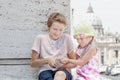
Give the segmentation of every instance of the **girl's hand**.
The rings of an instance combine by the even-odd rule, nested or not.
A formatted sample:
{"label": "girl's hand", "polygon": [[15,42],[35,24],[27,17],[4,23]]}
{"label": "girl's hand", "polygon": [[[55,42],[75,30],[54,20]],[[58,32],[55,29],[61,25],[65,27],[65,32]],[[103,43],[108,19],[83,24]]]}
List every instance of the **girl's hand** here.
{"label": "girl's hand", "polygon": [[62,64],[66,64],[69,63],[69,59],[62,59],[61,62]]}
{"label": "girl's hand", "polygon": [[70,69],[75,67],[77,65],[75,65],[71,63],[71,59],[62,59],[61,62],[63,65],[59,68],[62,69]]}

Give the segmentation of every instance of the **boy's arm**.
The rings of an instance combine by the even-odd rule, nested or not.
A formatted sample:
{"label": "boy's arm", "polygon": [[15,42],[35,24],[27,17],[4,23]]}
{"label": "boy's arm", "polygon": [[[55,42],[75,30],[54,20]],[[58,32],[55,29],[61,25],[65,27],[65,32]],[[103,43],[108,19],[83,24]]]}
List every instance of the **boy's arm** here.
{"label": "boy's arm", "polygon": [[43,64],[47,64],[48,63],[48,59],[41,59],[43,60],[39,59],[39,55],[36,51],[32,50],[32,55],[31,56],[30,63],[31,67],[39,67],[43,65]]}
{"label": "boy's arm", "polygon": [[44,64],[48,64],[52,67],[56,67],[55,62],[55,58],[50,58],[52,57],[41,59],[40,60],[39,55],[36,51],[32,50],[32,55],[31,56],[30,63],[31,67],[40,67],[44,65]]}
{"label": "boy's arm", "polygon": [[69,59],[76,59],[76,53],[73,51],[67,55]]}

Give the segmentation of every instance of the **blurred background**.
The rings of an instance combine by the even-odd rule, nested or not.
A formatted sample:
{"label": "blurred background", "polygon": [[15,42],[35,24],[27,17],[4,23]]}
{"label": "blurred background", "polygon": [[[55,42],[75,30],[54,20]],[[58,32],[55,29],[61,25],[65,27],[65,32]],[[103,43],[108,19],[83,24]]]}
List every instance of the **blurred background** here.
{"label": "blurred background", "polygon": [[[120,34],[119,30],[120,24],[119,25],[120,17],[120,4],[119,6],[120,1],[118,0],[71,0],[72,14],[72,27],[73,29],[81,22],[85,20],[86,21],[90,22],[90,23],[94,28],[96,31],[96,42],[98,49],[99,68],[101,75],[106,76],[104,77],[109,77],[109,79],[114,80],[119,80],[120,78]],[[72,33],[74,33],[73,31]]]}

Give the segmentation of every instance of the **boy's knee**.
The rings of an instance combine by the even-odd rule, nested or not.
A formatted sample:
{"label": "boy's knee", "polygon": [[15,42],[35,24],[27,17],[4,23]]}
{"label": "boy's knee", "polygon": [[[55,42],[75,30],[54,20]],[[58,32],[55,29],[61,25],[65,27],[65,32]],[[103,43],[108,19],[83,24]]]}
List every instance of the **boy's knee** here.
{"label": "boy's knee", "polygon": [[64,76],[66,76],[65,72],[61,71],[57,71],[55,75]]}
{"label": "boy's knee", "polygon": [[66,75],[65,72],[61,71],[57,71],[55,75],[55,77],[59,77],[64,79],[65,77],[66,79]]}

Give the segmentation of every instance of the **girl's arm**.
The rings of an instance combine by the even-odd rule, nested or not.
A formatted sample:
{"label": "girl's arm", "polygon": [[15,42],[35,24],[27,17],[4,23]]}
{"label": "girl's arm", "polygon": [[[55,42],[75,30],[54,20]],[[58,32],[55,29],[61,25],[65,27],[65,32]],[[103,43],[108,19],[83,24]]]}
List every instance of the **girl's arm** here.
{"label": "girl's arm", "polygon": [[90,61],[91,58],[95,55],[96,55],[97,50],[96,47],[90,47],[88,51],[83,55],[80,57],[81,58],[75,61],[70,61],[73,62],[77,65],[83,66],[84,65],[89,61]]}
{"label": "girl's arm", "polygon": [[79,65],[82,66],[86,64],[96,53],[96,47],[91,47],[85,54],[80,57],[81,58],[77,60],[69,59],[65,59],[61,61],[64,63],[71,63],[75,65]]}
{"label": "girl's arm", "polygon": [[[70,68],[68,69],[73,68],[75,67],[75,65],[67,62],[63,62],[63,60],[61,60],[61,64],[62,63],[64,64],[59,68],[63,68],[61,69],[66,68]],[[68,54],[69,59],[73,59],[72,60],[76,59],[76,55],[74,51],[72,51],[72,52]]]}

